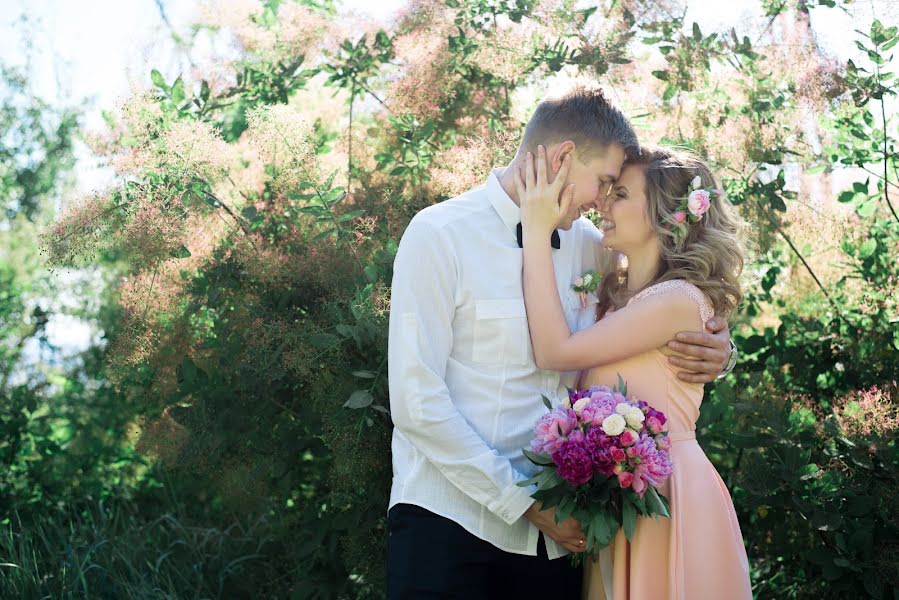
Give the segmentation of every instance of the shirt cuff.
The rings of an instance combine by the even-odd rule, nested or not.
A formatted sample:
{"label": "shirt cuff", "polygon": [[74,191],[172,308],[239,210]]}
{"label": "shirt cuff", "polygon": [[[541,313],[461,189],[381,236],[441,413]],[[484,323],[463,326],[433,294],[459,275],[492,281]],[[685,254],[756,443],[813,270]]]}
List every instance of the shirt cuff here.
{"label": "shirt cuff", "polygon": [[499,498],[489,504],[487,508],[502,519],[508,524],[511,525],[518,521],[535,501],[531,496],[536,490],[536,486],[522,487],[514,484],[502,492]]}

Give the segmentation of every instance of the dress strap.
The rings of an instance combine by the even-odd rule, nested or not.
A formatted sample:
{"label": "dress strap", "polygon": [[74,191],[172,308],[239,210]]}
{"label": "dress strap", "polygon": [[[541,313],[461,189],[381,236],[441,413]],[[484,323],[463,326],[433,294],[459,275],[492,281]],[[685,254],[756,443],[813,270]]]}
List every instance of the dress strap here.
{"label": "dress strap", "polygon": [[659,294],[676,290],[681,291],[688,295],[698,306],[701,321],[705,323],[714,316],[714,310],[707,296],[696,286],[682,279],[672,279],[655,284],[646,288],[631,298],[628,303],[636,302],[642,299]]}

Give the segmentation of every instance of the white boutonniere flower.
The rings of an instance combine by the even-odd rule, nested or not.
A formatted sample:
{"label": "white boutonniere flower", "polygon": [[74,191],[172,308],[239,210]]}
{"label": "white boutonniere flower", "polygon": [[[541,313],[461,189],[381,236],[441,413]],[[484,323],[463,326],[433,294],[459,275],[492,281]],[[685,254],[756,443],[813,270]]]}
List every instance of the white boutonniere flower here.
{"label": "white boutonniere flower", "polygon": [[595,294],[601,280],[602,276],[598,273],[594,271],[588,271],[574,280],[572,289],[578,293],[580,298],[582,308],[586,307],[587,294]]}

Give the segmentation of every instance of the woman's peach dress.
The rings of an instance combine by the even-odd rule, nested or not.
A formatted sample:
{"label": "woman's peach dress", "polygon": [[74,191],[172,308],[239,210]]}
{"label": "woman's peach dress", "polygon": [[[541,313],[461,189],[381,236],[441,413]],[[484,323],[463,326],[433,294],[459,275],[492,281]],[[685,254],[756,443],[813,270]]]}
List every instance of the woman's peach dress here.
{"label": "woman's peach dress", "polygon": [[[629,396],[635,396],[666,414],[674,471],[662,490],[670,502],[671,518],[639,518],[633,540],[629,544],[622,530],[597,561],[587,564],[585,571],[584,599],[592,600],[750,600],[752,596],[747,558],[733,504],[725,484],[696,441],[695,426],[703,397],[703,385],[681,382],[660,348],[613,364],[591,369],[583,375],[582,385],[615,385],[619,374],[627,383]],[[698,288],[682,280],[672,280],[651,286],[631,299],[631,303],[659,293],[686,293],[698,306],[696,331],[714,314],[709,300]]]}

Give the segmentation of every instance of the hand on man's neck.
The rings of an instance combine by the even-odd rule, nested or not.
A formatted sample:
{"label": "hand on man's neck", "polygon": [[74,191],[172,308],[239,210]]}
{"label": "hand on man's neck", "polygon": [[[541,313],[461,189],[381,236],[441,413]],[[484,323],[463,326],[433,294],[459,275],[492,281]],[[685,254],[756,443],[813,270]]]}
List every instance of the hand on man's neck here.
{"label": "hand on man's neck", "polygon": [[509,165],[501,168],[497,176],[500,184],[503,189],[516,205],[520,206],[520,202],[514,181],[515,173],[515,169],[518,164],[518,156]]}

